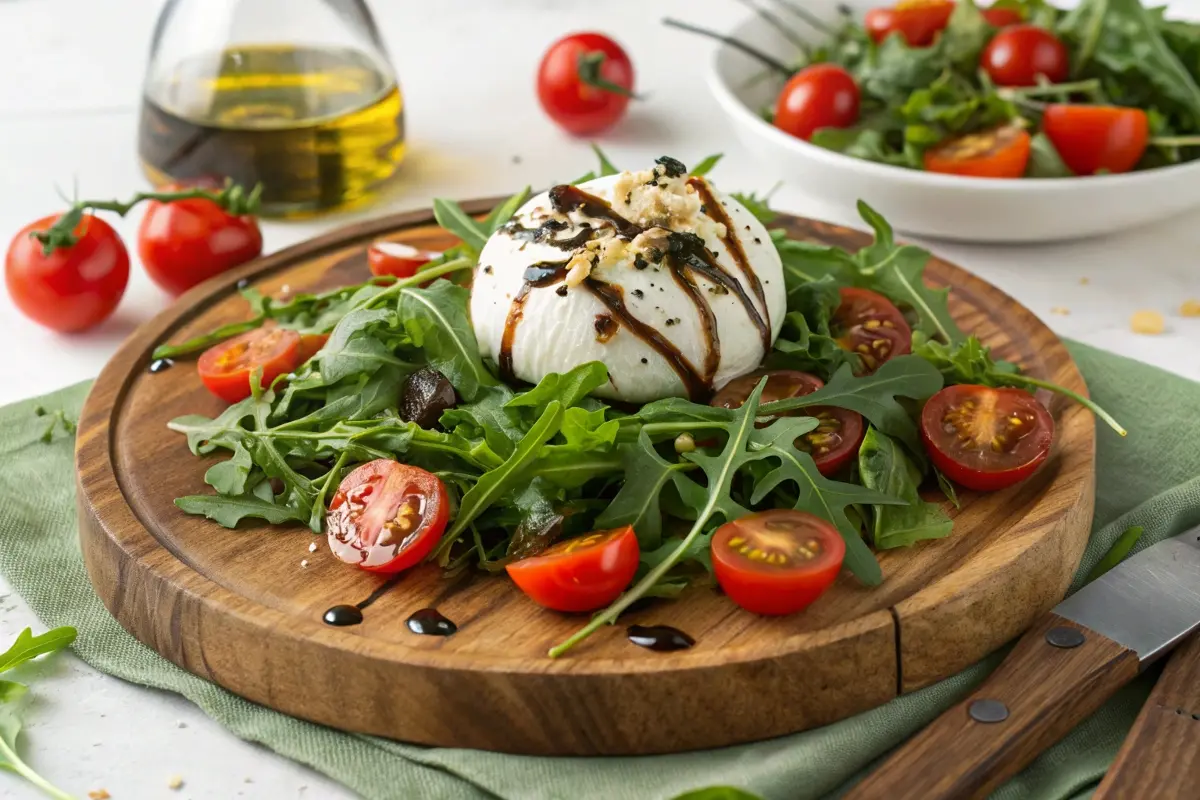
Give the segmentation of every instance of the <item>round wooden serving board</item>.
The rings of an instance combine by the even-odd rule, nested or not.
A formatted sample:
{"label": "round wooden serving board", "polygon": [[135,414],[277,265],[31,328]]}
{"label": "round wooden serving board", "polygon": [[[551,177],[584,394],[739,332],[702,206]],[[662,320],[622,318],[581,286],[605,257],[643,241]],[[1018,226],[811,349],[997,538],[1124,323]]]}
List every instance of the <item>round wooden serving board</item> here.
{"label": "round wooden serving board", "polygon": [[[451,584],[432,566],[419,567],[366,611],[363,625],[337,629],[321,622],[325,608],[366,598],[382,579],[335,561],[322,538],[303,530],[248,525],[234,532],[177,510],[173,498],[208,491],[201,478],[212,460],[193,457],[166,422],[185,413],[216,415],[223,405],[203,389],[190,361],[158,374],[147,373],[151,350],[160,342],[182,340],[248,314],[234,284],[246,277],[266,293],[330,288],[368,278],[365,247],[384,236],[432,250],[450,245],[427,211],[367,222],[275,254],[197,287],[131,337],[103,371],[84,406],[77,446],[78,498],[82,545],[92,583],[110,611],[130,632],[173,662],[257,703],[325,725],[425,744],[532,754],[650,754],[707,748],[774,737],[840,720],[951,675],[1013,638],[1063,596],[1086,543],[1094,502],[1094,424],[1088,411],[1053,398],[1058,429],[1052,456],[1035,478],[1004,492],[964,496],[951,538],[882,553],[883,586],[867,589],[846,575],[806,613],[768,619],[746,613],[709,588],[626,615],[622,623],[675,625],[698,640],[691,650],[659,654],[629,644],[622,625],[603,630],[557,661],[545,654],[586,619],[539,609],[502,577],[476,576]],[[934,259],[928,280],[953,287],[951,309],[961,325],[1032,374],[1084,392],[1084,382],[1063,345],[1033,314],[996,288],[956,266]],[[783,217],[791,235],[854,249],[867,241],[865,234],[808,220]],[[449,638],[414,635],[403,623],[411,611],[434,605],[460,626]],[[490,209],[491,201],[467,204],[472,214]]]}

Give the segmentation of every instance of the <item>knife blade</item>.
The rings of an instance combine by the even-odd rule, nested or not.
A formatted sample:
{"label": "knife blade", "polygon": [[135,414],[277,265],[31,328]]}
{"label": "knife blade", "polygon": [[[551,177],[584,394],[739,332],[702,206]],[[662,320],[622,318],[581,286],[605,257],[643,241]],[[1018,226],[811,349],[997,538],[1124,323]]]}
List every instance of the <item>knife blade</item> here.
{"label": "knife blade", "polygon": [[893,753],[885,763],[846,795],[847,800],[961,800],[985,797],[1100,706],[1140,672],[1200,627],[1200,527],[1142,550],[1062,602],[1030,628],[994,673],[974,692]]}

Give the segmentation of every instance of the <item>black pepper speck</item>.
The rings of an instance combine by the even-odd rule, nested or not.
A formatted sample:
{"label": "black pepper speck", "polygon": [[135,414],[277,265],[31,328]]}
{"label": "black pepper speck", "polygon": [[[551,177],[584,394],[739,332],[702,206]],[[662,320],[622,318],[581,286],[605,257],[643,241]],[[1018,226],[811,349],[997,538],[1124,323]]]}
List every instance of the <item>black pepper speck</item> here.
{"label": "black pepper speck", "polygon": [[755,236],[754,241],[756,244],[760,244],[762,243],[760,238]]}
{"label": "black pepper speck", "polygon": [[640,289],[636,289],[632,291],[633,296],[640,299],[644,297],[644,293]]}
{"label": "black pepper speck", "polygon": [[561,297],[566,297],[568,290],[568,286],[564,285],[557,288],[556,290],[556,294]]}
{"label": "black pepper speck", "polygon": [[642,364],[648,364],[648,359],[644,357],[640,359],[640,360]]}
{"label": "black pepper speck", "polygon": [[487,265],[483,267],[483,271],[487,274],[492,274],[493,272],[493,268],[491,265]]}

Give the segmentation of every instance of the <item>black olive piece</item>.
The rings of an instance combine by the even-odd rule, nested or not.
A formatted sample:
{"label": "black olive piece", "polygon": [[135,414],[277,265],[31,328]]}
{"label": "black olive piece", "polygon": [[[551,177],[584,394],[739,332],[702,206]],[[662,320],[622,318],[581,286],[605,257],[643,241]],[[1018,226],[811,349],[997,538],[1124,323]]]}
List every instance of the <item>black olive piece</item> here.
{"label": "black olive piece", "polygon": [[408,376],[403,385],[400,403],[400,415],[403,420],[415,422],[422,428],[429,429],[435,428],[443,412],[456,407],[459,398],[453,386],[446,377],[439,372],[429,368],[422,368]]}

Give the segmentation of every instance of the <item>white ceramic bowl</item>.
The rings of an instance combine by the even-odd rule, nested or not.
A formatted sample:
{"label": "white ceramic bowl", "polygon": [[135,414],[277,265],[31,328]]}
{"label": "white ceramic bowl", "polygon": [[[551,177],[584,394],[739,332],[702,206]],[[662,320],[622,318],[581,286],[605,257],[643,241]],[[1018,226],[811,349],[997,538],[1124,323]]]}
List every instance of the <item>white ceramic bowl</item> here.
{"label": "white ceramic bowl", "polygon": [[[748,149],[784,180],[807,193],[831,203],[852,214],[860,197],[876,208],[901,231],[918,235],[973,242],[1042,242],[1086,237],[1135,227],[1200,206],[1200,161],[1121,175],[1052,179],[997,180],[941,175],[859,160],[812,145],[774,127],[759,117],[759,110],[772,103],[784,82],[757,61],[728,45],[722,45],[715,55],[709,82],[716,99],[731,119],[736,133]],[[793,60],[796,48],[757,15],[733,30],[733,37],[786,62]],[[832,21],[837,17],[835,0],[805,0],[804,5],[818,17]],[[790,19],[797,34],[814,42],[820,37],[798,20]],[[851,3],[861,15],[864,6]]]}

